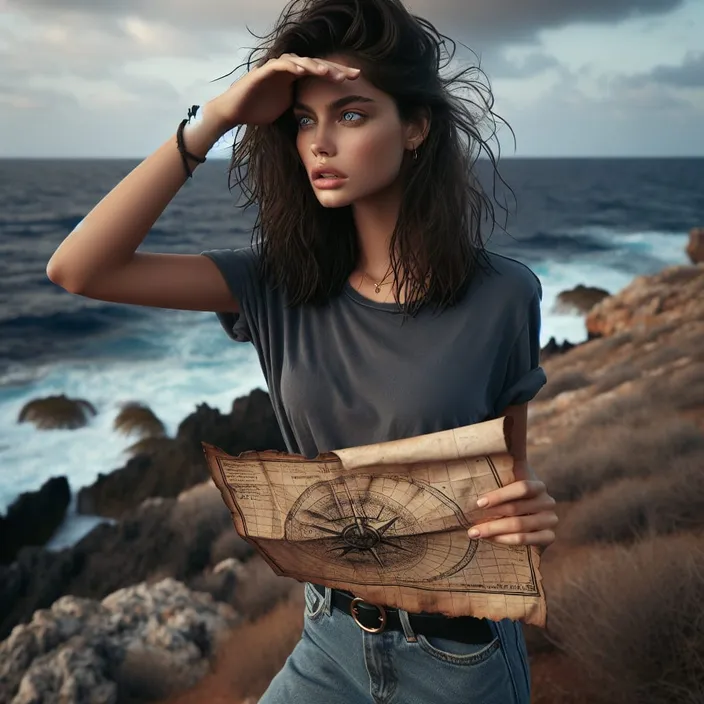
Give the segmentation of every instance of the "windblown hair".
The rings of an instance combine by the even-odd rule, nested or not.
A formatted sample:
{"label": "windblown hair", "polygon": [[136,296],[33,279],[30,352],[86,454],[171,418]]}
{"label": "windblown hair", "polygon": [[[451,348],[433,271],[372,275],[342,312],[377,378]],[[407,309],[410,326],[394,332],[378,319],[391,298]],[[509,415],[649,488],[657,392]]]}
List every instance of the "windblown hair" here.
{"label": "windblown hair", "polygon": [[[408,170],[399,215],[389,248],[395,285],[406,294],[401,307],[405,315],[414,315],[425,303],[441,309],[458,301],[478,267],[488,265],[481,228],[484,219],[496,224],[494,205],[481,186],[473,167],[482,152],[486,152],[496,178],[498,167],[488,141],[497,133],[491,88],[466,74],[486,75],[474,65],[447,77],[440,72],[453,59],[457,45],[424,19],[409,13],[400,0],[290,0],[273,29],[250,54],[245,64],[248,70],[287,53],[319,59],[334,54],[350,57],[361,69],[363,78],[392,97],[403,122],[424,113],[430,118],[429,132],[417,151],[417,159]],[[351,207],[325,208],[317,201],[296,146],[297,125],[290,108],[270,125],[248,125],[241,141],[236,134],[229,171],[229,187],[238,186],[247,199],[243,206],[259,205],[251,243],[260,253],[261,274],[274,286],[284,286],[290,306],[303,303],[322,304],[338,294],[357,265],[359,249]],[[480,134],[486,118],[492,130],[486,139]],[[463,98],[459,93],[463,87],[469,94]]]}

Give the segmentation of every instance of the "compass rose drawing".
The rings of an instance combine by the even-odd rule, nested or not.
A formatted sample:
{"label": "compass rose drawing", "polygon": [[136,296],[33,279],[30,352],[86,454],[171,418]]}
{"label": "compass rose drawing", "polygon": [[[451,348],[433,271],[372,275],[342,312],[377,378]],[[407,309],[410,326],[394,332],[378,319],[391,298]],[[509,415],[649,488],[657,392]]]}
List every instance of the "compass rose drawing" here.
{"label": "compass rose drawing", "polygon": [[446,496],[429,485],[403,476],[355,474],[317,483],[304,491],[292,507],[285,522],[285,539],[307,554],[328,564],[333,563],[338,570],[359,576],[360,570],[367,578],[392,579],[412,582],[436,580],[450,575],[464,568],[475,555],[477,543],[468,539],[466,531],[446,530],[466,523],[460,508]]}
{"label": "compass rose drawing", "polygon": [[[329,529],[323,526],[318,526],[319,530],[325,531],[336,538],[328,549],[329,552],[341,551],[339,556],[344,556],[354,551],[363,552],[368,551],[383,569],[384,565],[381,548],[387,547],[402,551],[411,552],[411,550],[403,546],[398,539],[394,541],[384,535],[398,520],[398,516],[394,517],[387,521],[379,524],[379,517],[371,518],[364,516],[352,516],[343,518],[354,521],[343,527],[342,532]],[[338,540],[341,545],[334,545]],[[371,525],[377,521],[377,526]]]}

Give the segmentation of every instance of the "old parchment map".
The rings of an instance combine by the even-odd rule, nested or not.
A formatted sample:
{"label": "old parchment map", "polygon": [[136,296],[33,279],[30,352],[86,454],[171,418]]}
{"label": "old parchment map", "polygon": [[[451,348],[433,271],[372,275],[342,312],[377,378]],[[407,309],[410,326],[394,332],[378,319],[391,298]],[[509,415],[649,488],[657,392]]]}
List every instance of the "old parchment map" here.
{"label": "old parchment map", "polygon": [[499,545],[467,537],[469,527],[499,514],[474,507],[478,495],[513,481],[513,461],[507,447],[508,417],[449,430],[396,441],[345,449],[323,454],[314,459],[273,451],[243,453],[236,458],[209,444],[202,443],[210,472],[233,516],[236,531],[261,553],[277,574],[351,591],[367,601],[414,611],[438,612],[449,616],[470,615],[498,620],[506,617],[545,627],[546,607],[539,571],[539,556],[535,547]]}

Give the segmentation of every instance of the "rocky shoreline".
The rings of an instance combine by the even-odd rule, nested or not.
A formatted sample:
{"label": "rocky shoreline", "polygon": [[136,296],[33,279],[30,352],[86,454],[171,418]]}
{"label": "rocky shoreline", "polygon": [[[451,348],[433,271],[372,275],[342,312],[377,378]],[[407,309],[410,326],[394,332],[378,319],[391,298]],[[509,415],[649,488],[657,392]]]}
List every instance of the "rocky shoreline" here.
{"label": "rocky shoreline", "polygon": [[[201,440],[216,445],[232,455],[250,449],[286,449],[267,393],[256,388],[249,395],[235,400],[229,413],[225,414],[202,403],[181,422],[173,438],[166,437],[161,430],[161,423],[142,404],[130,404],[120,412],[114,423],[116,429],[128,426],[142,436],[130,449],[132,456],[124,466],[106,474],[100,474],[94,483],[79,490],[76,497],[78,513],[116,519],[151,497],[175,497],[186,489],[209,478],[202,451]],[[65,518],[71,497],[67,477],[56,477],[47,481],[38,491],[23,493],[9,508],[6,517],[0,516],[0,566],[16,560],[22,546],[43,546]],[[19,422],[26,422],[31,418],[39,428],[78,427],[87,423],[90,416],[83,410],[91,406],[83,399],[70,399],[64,396],[33,400],[20,413]]]}
{"label": "rocky shoreline", "polygon": [[0,699],[5,702],[83,702],[97,704],[147,698],[157,700],[194,685],[208,672],[210,660],[229,630],[241,620],[233,608],[203,593],[188,590],[183,584],[170,577],[152,584],[143,583],[118,590],[100,601],[72,596],[61,596],[50,608],[36,611],[29,624],[17,626],[7,640],[0,644]]}
{"label": "rocky shoreline", "polygon": [[[77,492],[78,511],[112,518],[69,548],[53,552],[41,547],[63,519],[70,498],[66,478],[54,478],[38,491],[19,497],[0,524],[0,702],[154,702],[193,685],[207,670],[223,633],[260,613],[297,585],[273,575],[236,533],[222,499],[210,480],[200,444],[204,440],[234,455],[249,449],[285,449],[267,393],[257,390],[235,401],[228,415],[202,404],[181,423],[174,438],[168,438],[150,411],[137,403],[123,409],[115,424],[138,429],[142,435],[127,464]],[[533,462],[560,503],[562,541],[545,555],[546,591],[555,604],[552,634],[530,631],[531,652],[537,659],[536,677],[541,677],[542,654],[556,652],[586,662],[569,630],[578,627],[571,609],[575,604],[559,577],[577,552],[593,541],[614,545],[630,544],[645,533],[702,535],[701,513],[682,505],[675,513],[652,498],[661,511],[647,511],[638,500],[645,490],[637,484],[618,501],[607,496],[614,483],[634,479],[634,460],[648,479],[657,460],[664,466],[677,465],[681,481],[697,482],[704,444],[704,231],[693,230],[688,250],[692,266],[671,267],[653,276],[640,277],[617,295],[580,286],[561,297],[561,303],[585,311],[589,340],[577,345],[552,340],[542,352],[549,382],[532,405],[529,442]],[[51,419],[77,427],[88,421],[92,412],[88,399],[37,399],[18,419],[50,428]],[[585,431],[599,438],[604,450],[584,438]],[[617,442],[631,454],[617,457]],[[585,504],[602,517],[598,526]]]}

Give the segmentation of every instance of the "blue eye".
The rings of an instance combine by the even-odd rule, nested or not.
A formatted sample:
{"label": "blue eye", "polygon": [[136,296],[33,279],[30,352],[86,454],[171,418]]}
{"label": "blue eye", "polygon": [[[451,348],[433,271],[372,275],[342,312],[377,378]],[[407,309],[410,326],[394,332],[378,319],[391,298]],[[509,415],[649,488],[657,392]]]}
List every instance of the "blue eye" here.
{"label": "blue eye", "polygon": [[360,119],[364,116],[355,111],[347,111],[343,113],[343,122],[344,121],[358,121],[356,120],[345,120],[344,117],[347,115],[357,115]]}
{"label": "blue eye", "polygon": [[[366,118],[366,116],[356,111],[349,110],[342,113],[342,122],[353,123],[359,122],[363,122]],[[298,128],[304,128],[308,126],[313,123],[312,119],[307,116],[301,116],[296,119],[296,123]],[[345,118],[350,115],[355,115],[359,119],[347,119]],[[309,120],[309,123],[304,123],[303,120]]]}

